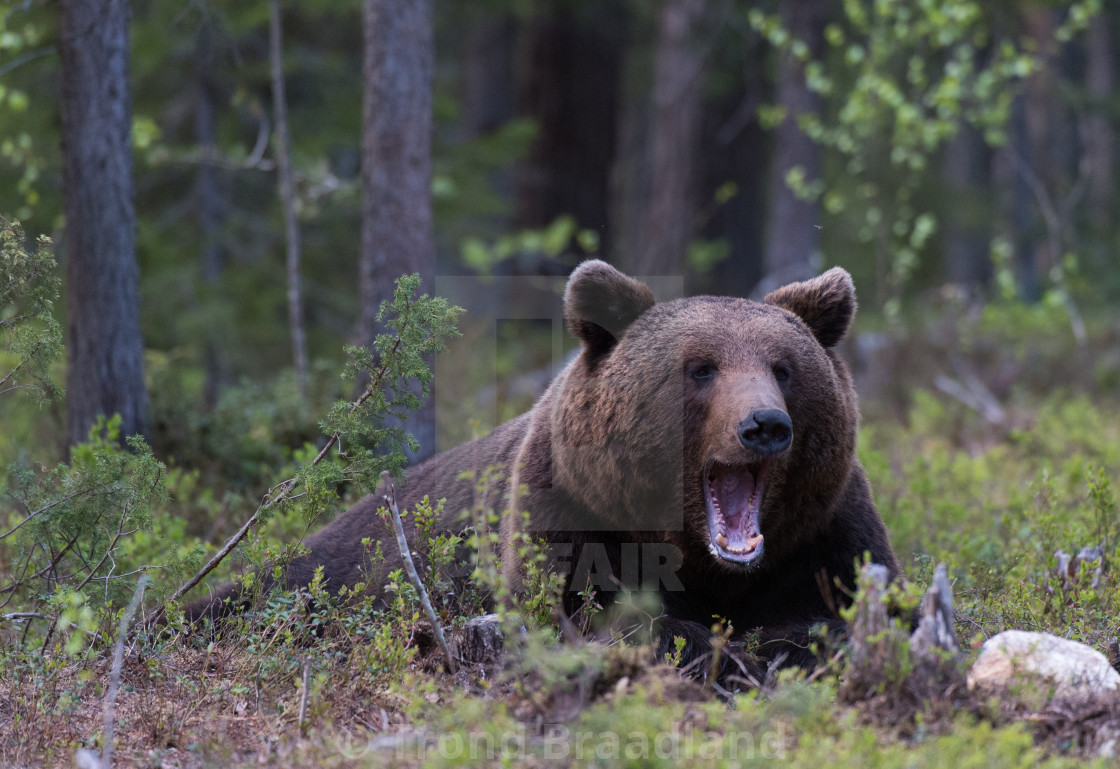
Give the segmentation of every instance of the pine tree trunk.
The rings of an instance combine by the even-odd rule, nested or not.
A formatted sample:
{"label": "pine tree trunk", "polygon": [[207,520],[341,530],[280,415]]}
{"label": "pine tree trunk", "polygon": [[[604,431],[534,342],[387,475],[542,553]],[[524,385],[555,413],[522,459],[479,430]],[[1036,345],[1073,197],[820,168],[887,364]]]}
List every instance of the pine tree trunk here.
{"label": "pine tree trunk", "polygon": [[1107,107],[1109,100],[1113,98],[1116,62],[1108,15],[1102,11],[1101,16],[1092,23],[1086,33],[1086,88],[1092,102],[1089,115],[1084,120],[1082,139],[1090,171],[1088,197],[1090,220],[1099,237],[1114,225],[1114,188],[1113,177],[1115,157],[1115,139]]}
{"label": "pine tree trunk", "polygon": [[494,11],[488,8],[468,10],[467,28],[463,36],[462,66],[463,76],[460,98],[462,105],[462,125],[466,137],[474,138],[499,128],[513,116],[514,104],[516,20],[512,13]]}
{"label": "pine tree trunk", "polygon": [[1027,116],[1027,96],[1020,94],[1015,97],[1012,108],[1009,141],[1004,151],[1009,157],[1005,162],[1012,170],[1009,201],[1011,229],[1014,234],[1015,259],[1020,285],[1021,298],[1028,302],[1038,302],[1041,293],[1036,254],[1036,218],[1034,214],[1035,201],[1025,174],[1030,171],[1029,160],[1032,156],[1032,145]]}
{"label": "pine tree trunk", "polygon": [[572,215],[581,227],[597,231],[602,249],[610,249],[611,234],[609,230],[610,172],[615,152],[617,105],[623,44],[621,11],[617,2],[602,0],[594,4],[577,8],[567,2],[550,2],[528,22],[523,43],[528,61],[518,87],[518,113],[533,118],[539,130],[528,158],[518,166],[515,223],[518,228],[543,228],[561,215]]}
{"label": "pine tree trunk", "polygon": [[[376,319],[381,301],[392,298],[395,280],[403,274],[420,273],[423,291],[431,293],[434,281],[435,265],[430,188],[431,178],[433,43],[433,0],[363,0],[364,55],[363,60],[362,221],[359,277],[360,311],[356,333],[359,344],[370,345],[380,329]],[[432,399],[409,417],[404,426],[421,445],[413,460],[429,456],[435,448],[435,414]]]}
{"label": "pine tree trunk", "polygon": [[66,226],[64,236],[67,265],[68,333],[68,434],[71,444],[84,440],[98,415],[120,413],[122,436],[147,433],[148,399],[144,381],[143,348],[139,319],[139,272],[136,256],[129,55],[129,7],[126,0],[60,0],[61,123]]}
{"label": "pine tree trunk", "polygon": [[736,193],[723,204],[709,203],[713,207],[703,235],[706,239],[723,239],[728,245],[728,255],[688,291],[747,297],[764,276],[763,262],[769,145],[772,137],[758,121],[758,107],[766,102],[767,77],[762,47],[756,44],[750,47],[743,67],[741,92],[731,91],[707,109],[703,156],[706,167],[704,191],[700,200],[710,199],[716,190],[728,182],[735,183]]}
{"label": "pine tree trunk", "polygon": [[990,194],[990,159],[988,150],[978,130],[966,124],[945,148],[943,174],[946,188],[944,198],[946,203],[942,218],[945,223],[944,254],[947,276],[950,281],[964,287],[981,287],[989,281],[991,271],[988,237],[991,219],[995,214],[986,201]]}
{"label": "pine tree trunk", "polygon": [[636,84],[651,80],[652,45],[648,41],[649,35],[638,32],[629,46],[624,59],[615,156],[610,178],[611,192],[610,215],[614,237],[609,253],[617,264],[624,269],[634,270],[637,262],[650,187],[649,145],[651,100],[648,88],[639,88]]}
{"label": "pine tree trunk", "polygon": [[291,143],[289,134],[283,70],[281,18],[279,0],[270,0],[270,59],[275,122],[275,154],[277,162],[279,194],[282,206],[285,233],[288,311],[294,366],[300,395],[305,398],[307,394],[308,369],[306,339],[302,307],[300,267],[300,233],[295,207],[293,171],[291,165]]}
{"label": "pine tree trunk", "polygon": [[660,9],[654,65],[649,144],[650,158],[649,197],[640,228],[629,252],[623,254],[625,266],[633,273],[644,275],[676,275],[682,271],[689,241],[695,233],[696,194],[704,60],[696,39],[696,31],[704,19],[707,0],[667,0]]}
{"label": "pine tree trunk", "polygon": [[[796,167],[803,169],[807,180],[818,179],[821,173],[818,146],[798,127],[797,118],[800,114],[819,111],[819,100],[806,84],[801,63],[787,51],[780,56],[777,89],[777,102],[787,110],[787,115],[775,131],[774,157],[769,180],[769,209],[765,251],[765,276],[754,293],[761,296],[786,283],[812,277],[818,270],[820,215],[818,205],[798,198],[786,182],[787,172]],[[793,0],[782,4],[782,24],[794,37],[808,43],[815,56],[819,53],[824,20],[820,0]]]}
{"label": "pine tree trunk", "polygon": [[[204,23],[197,33],[194,62],[195,94],[195,135],[202,157],[196,176],[196,214],[201,242],[201,270],[204,289],[204,304],[214,301],[224,267],[225,255],[220,238],[224,206],[218,177],[217,158],[217,130],[214,104],[217,88],[213,73],[213,47],[211,43],[214,30]],[[228,329],[221,328],[214,322],[208,320],[205,324],[203,363],[205,371],[204,402],[208,407],[217,404],[221,389],[229,379],[229,364],[221,342]]]}

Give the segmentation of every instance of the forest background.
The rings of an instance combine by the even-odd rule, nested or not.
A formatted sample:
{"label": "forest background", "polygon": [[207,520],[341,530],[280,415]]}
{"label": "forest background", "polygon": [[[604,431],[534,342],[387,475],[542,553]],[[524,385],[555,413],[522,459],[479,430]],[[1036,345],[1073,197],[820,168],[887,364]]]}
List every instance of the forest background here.
{"label": "forest background", "polygon": [[[1108,3],[861,0],[740,3],[729,0],[569,0],[241,2],[8,2],[0,10],[0,210],[7,227],[0,395],[0,459],[8,469],[1,503],[4,647],[31,677],[79,673],[44,662],[53,643],[89,665],[105,659],[119,614],[144,573],[152,578],[148,606],[165,598],[244,522],[263,493],[307,466],[326,440],[319,420],[335,400],[351,401],[370,381],[370,372],[341,380],[346,344],[372,345],[383,328],[375,313],[403,273],[469,309],[447,354],[435,359],[434,401],[408,418],[412,459],[460,443],[527,409],[572,348],[555,315],[564,276],[582,259],[598,256],[661,287],[659,295],[707,293],[752,297],[839,263],[853,274],[862,304],[857,329],[842,351],[855,370],[867,424],[861,447],[895,543],[914,578],[927,578],[934,560],[948,560],[972,599],[957,622],[982,636],[1045,613],[1012,587],[1055,579],[1054,547],[1112,546],[1109,480],[1120,468],[1116,408],[1120,385],[1120,281],[1116,192],[1120,8]],[[1062,608],[1048,626],[1103,647],[1117,636],[1116,587],[1084,600],[1076,622]],[[293,508],[270,520],[249,562],[331,514]],[[105,742],[77,723],[36,743],[41,748]],[[36,700],[19,712],[59,721],[70,711]],[[257,718],[290,719],[291,703],[262,708],[258,692]],[[183,745],[195,712],[165,727]],[[1057,540],[1055,498],[1074,521]],[[88,495],[102,501],[83,512],[69,502]],[[122,452],[117,444],[134,433],[145,440]],[[355,492],[336,478],[340,504]]]}

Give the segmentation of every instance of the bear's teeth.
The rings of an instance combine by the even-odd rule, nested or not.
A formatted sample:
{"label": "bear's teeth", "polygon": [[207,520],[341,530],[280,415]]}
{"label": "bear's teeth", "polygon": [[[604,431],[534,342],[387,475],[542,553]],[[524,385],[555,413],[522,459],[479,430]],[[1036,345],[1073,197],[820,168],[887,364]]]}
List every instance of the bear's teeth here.
{"label": "bear's teeth", "polygon": [[729,545],[729,541],[726,535],[722,533],[719,533],[716,538],[717,545],[724,549],[727,549]]}

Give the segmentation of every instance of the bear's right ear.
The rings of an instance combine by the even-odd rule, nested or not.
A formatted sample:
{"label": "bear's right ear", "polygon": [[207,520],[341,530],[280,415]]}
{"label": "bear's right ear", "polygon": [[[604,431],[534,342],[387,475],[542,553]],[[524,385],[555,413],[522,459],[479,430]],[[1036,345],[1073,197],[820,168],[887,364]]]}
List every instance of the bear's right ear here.
{"label": "bear's right ear", "polygon": [[854,284],[848,272],[839,267],[834,267],[821,275],[808,281],[791,283],[768,294],[763,299],[764,303],[784,308],[800,318],[809,328],[820,344],[826,348],[831,348],[845,336],[852,321],[857,307]]}
{"label": "bear's right ear", "polygon": [[611,350],[632,322],[656,303],[652,291],[645,284],[624,274],[601,260],[590,260],[582,262],[571,275],[564,292],[564,313],[567,325],[572,334],[580,339],[592,360],[602,356]]}

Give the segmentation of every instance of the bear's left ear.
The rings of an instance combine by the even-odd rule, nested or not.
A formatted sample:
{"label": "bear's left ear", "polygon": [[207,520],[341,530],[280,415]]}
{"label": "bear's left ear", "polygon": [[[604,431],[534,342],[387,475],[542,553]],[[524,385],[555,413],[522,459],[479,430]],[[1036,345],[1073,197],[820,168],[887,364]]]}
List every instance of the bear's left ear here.
{"label": "bear's left ear", "polygon": [[581,263],[569,278],[564,295],[564,313],[567,325],[572,334],[581,339],[592,361],[610,351],[633,321],[656,303],[652,291],[645,284],[624,274],[601,260],[589,260]]}
{"label": "bear's left ear", "polygon": [[857,306],[854,284],[849,273],[840,267],[834,267],[816,278],[806,281],[789,284],[766,295],[762,302],[786,309],[796,315],[806,324],[823,347],[831,348],[843,339],[853,319]]}

